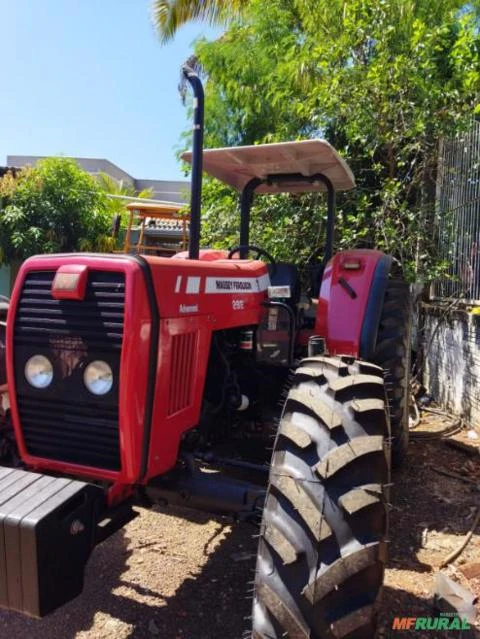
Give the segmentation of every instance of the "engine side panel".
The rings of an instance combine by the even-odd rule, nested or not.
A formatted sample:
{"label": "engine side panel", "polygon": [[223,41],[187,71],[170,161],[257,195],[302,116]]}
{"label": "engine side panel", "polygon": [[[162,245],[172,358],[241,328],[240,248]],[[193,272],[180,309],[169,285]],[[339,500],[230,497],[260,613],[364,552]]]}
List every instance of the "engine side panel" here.
{"label": "engine side panel", "polygon": [[[382,282],[388,275],[391,259],[382,252],[374,250],[359,249],[337,253],[328,264],[323,275],[315,327],[316,334],[326,338],[327,347],[330,354],[344,354],[356,357],[368,357],[367,343],[374,343],[378,326],[375,320],[383,302]],[[379,272],[383,274],[383,279],[378,276]],[[358,268],[351,267],[358,264]]]}
{"label": "engine side panel", "polygon": [[182,434],[197,424],[199,420],[210,348],[212,330],[201,317],[165,319],[160,321],[159,350],[154,406],[148,461],[148,470],[143,482],[157,475],[164,473],[175,465]]}
{"label": "engine side panel", "polygon": [[154,408],[147,475],[143,478],[143,482],[172,468],[176,462],[182,434],[198,424],[201,408],[211,343],[212,332],[224,329],[259,324],[269,279],[266,265],[258,261],[217,260],[192,261],[179,258],[159,258],[147,257],[152,273],[160,315],[160,328]]}

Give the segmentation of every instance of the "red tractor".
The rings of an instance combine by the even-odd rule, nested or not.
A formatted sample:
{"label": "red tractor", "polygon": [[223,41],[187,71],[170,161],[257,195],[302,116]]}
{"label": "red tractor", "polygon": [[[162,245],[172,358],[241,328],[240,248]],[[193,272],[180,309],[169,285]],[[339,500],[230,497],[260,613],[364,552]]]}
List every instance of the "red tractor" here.
{"label": "red tractor", "polygon": [[[172,257],[78,254],[36,256],[25,261],[16,280],[7,321],[7,367],[12,419],[21,467],[0,467],[0,607],[39,617],[49,613],[82,592],[84,568],[92,549],[135,516],[132,505],[181,504],[243,519],[261,520],[251,631],[251,638],[365,638],[374,636],[377,606],[384,571],[391,450],[401,458],[407,439],[410,302],[406,286],[390,278],[391,258],[376,250],[350,250],[333,256],[335,191],[354,188],[354,178],[347,165],[326,141],[316,140],[203,151],[203,88],[197,76],[186,67],[183,71],[195,94],[194,152],[184,157],[192,162],[192,196],[189,252]],[[296,265],[276,262],[264,249],[249,244],[249,216],[254,192],[265,193],[326,191],[328,203],[327,241],[322,262],[311,267],[310,307],[300,303],[300,280]],[[229,252],[199,248],[202,162],[206,171],[241,192],[240,243]],[[392,435],[384,394],[389,394]]]}

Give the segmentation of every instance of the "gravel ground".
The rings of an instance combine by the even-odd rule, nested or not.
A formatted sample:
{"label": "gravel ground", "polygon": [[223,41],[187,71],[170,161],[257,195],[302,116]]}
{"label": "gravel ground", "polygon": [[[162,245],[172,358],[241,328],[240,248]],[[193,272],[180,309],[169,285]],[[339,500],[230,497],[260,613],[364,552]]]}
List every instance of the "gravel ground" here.
{"label": "gravel ground", "polygon": [[[26,619],[12,613],[0,612],[0,638],[18,639],[122,639],[158,637],[162,639],[240,639],[247,624],[250,606],[247,596],[247,583],[252,577],[255,550],[254,529],[250,524],[231,525],[227,521],[186,510],[156,508],[150,511],[141,510],[138,518],[95,550],[88,566],[84,594],[45,620]],[[469,463],[466,454],[448,449],[442,441],[412,442],[405,467],[396,475],[392,498],[390,555],[381,614],[381,637],[397,637],[399,633],[390,631],[393,616],[431,615],[430,598],[434,574],[443,558],[457,545],[471,524],[473,509],[480,504],[480,493],[467,484],[435,474],[429,466],[453,470],[480,481],[480,460]],[[480,595],[480,537],[477,533],[459,559],[445,573]],[[434,638],[434,633],[409,632],[408,636]],[[466,578],[464,572],[475,573],[475,564],[479,568],[477,577]]]}

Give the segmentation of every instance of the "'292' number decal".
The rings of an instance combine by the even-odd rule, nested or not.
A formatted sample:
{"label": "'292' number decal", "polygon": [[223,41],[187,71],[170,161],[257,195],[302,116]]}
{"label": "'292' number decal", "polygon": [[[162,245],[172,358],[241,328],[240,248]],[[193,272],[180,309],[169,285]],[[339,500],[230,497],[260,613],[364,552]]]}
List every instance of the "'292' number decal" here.
{"label": "'292' number decal", "polygon": [[232,300],[232,306],[233,310],[244,310],[245,306],[244,300],[237,299],[233,299],[235,300]]}

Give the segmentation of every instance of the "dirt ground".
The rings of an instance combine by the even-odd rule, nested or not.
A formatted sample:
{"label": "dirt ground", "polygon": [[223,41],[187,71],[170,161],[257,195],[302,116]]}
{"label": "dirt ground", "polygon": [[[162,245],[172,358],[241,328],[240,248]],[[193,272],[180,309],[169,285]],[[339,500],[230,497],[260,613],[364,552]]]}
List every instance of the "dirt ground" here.
{"label": "dirt ground", "polygon": [[[155,509],[151,511],[141,510],[138,518],[95,550],[88,566],[84,594],[45,620],[25,619],[13,613],[0,612],[0,639],[137,639],[157,637],[164,639],[240,639],[248,623],[250,608],[247,582],[252,579],[256,541],[252,537],[255,531],[250,524],[231,525],[228,521],[178,509]],[[471,526],[476,508],[480,507],[480,456],[474,457],[446,446],[443,440],[413,438],[405,466],[393,476],[390,542],[390,550],[380,622],[380,636],[389,639],[400,635],[391,629],[394,616],[427,616],[432,614],[431,597],[434,575],[443,559],[458,545]],[[480,596],[480,525],[476,533],[461,556],[443,572]],[[399,636],[428,637],[462,637],[461,633],[404,632]],[[431,467],[461,474],[478,484],[471,484],[436,473]],[[463,432],[454,437],[474,447],[480,446],[480,440],[472,441]],[[417,430],[435,431],[438,420],[430,419],[429,424],[420,426]]]}

